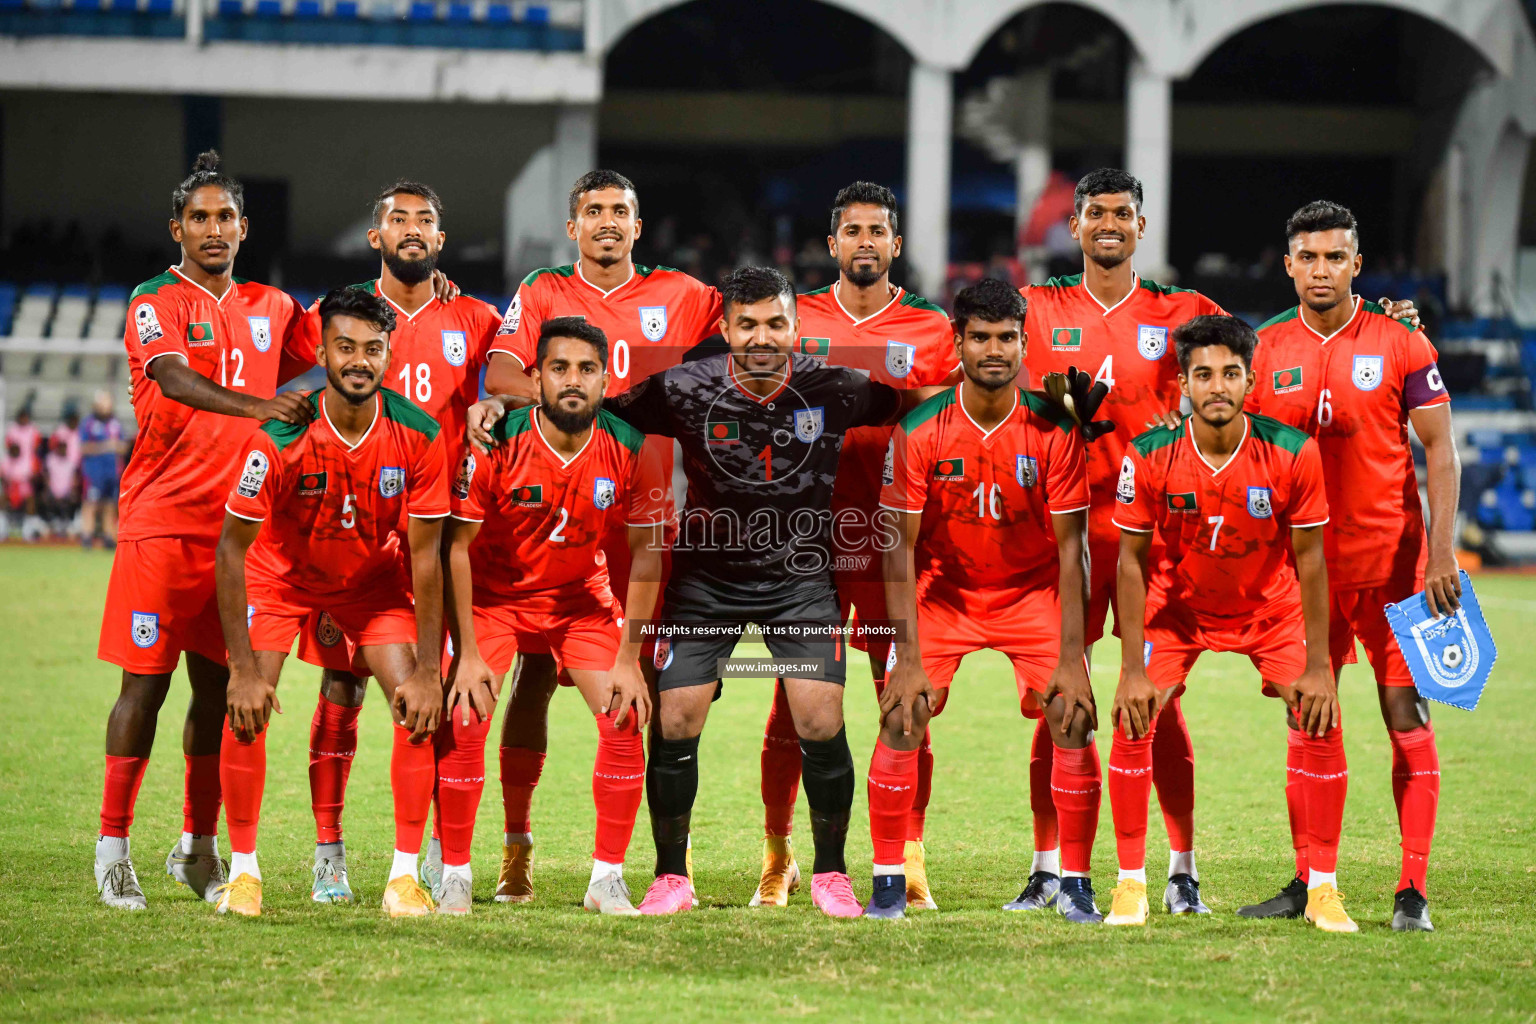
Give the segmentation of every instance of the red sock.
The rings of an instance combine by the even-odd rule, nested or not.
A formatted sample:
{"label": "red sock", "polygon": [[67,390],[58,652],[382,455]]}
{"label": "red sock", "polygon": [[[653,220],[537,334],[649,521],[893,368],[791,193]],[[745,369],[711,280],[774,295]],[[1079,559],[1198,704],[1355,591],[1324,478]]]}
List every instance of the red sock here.
{"label": "red sock", "polygon": [[461,712],[453,711],[434,734],[434,753],[436,764],[436,787],[437,831],[444,865],[462,865],[470,862],[474,826],[485,783],[485,746],[490,724],[471,709],[469,726],[463,725]]}
{"label": "red sock", "polygon": [[922,842],[924,833],[926,810],[931,798],[933,767],[934,762],[931,744],[931,730],[925,729],[921,744],[917,751],[916,770],[916,786],[911,810],[909,813],[906,834],[907,841]]}
{"label": "red sock", "polygon": [[1402,857],[1398,891],[1412,885],[1422,893],[1427,892],[1426,871],[1434,832],[1440,787],[1440,771],[1436,741],[1432,723],[1420,728],[1401,732],[1388,730],[1393,753],[1393,788],[1400,826]]}
{"label": "red sock", "polygon": [[1348,780],[1347,766],[1341,728],[1330,729],[1321,740],[1303,736],[1303,783],[1306,805],[1306,818],[1310,839],[1308,855],[1309,868],[1322,872],[1335,872]]}
{"label": "red sock", "polygon": [[1092,847],[1096,833],[1101,801],[1101,780],[1099,760],[1095,744],[1080,749],[1056,748],[1053,755],[1052,791],[1058,818],[1062,870],[1084,873],[1090,872]]}
{"label": "red sock", "polygon": [[533,791],[539,780],[545,760],[545,753],[524,748],[501,746],[499,750],[500,778],[504,805],[505,833],[531,833],[531,803]]}
{"label": "red sock", "polygon": [[1172,852],[1187,852],[1193,849],[1195,789],[1194,757],[1191,738],[1180,704],[1180,699],[1176,696],[1168,701],[1158,718],[1153,734],[1152,751],[1152,778],[1158,797]]}
{"label": "red sock", "polygon": [[333,843],[342,841],[341,817],[345,798],[345,790],[357,744],[359,707],[348,707],[331,702],[322,695],[319,699],[311,722],[309,772],[312,807],[318,843]]}
{"label": "red sock", "polygon": [[598,744],[593,771],[592,791],[596,814],[594,859],[610,863],[623,863],[630,843],[644,788],[645,766],[643,743],[632,712],[622,727],[614,727],[617,711],[594,716],[598,730]]}
{"label": "red sock", "polygon": [[1038,719],[1033,738],[1029,766],[1029,780],[1034,836],[1034,849],[1041,851],[1056,850],[1059,846],[1058,823],[1055,803],[1051,788],[1054,746],[1044,717]]}
{"label": "red sock", "polygon": [[1115,832],[1119,868],[1126,870],[1144,869],[1145,863],[1148,805],[1153,782],[1155,737],[1157,730],[1155,726],[1153,732],[1138,739],[1128,739],[1119,729],[1114,732],[1109,760],[1108,786]]}
{"label": "red sock", "polygon": [[1288,729],[1287,745],[1285,793],[1296,866],[1296,876],[1306,881],[1309,869],[1308,849],[1310,838],[1307,827],[1305,790],[1303,769],[1305,742],[1304,734],[1298,729]]}
{"label": "red sock", "polygon": [[760,764],[761,779],[760,788],[765,811],[765,832],[770,835],[787,836],[792,832],[793,814],[798,792],[801,768],[801,754],[799,742],[783,685],[780,681],[776,684],[774,699],[766,725]]}
{"label": "red sock", "polygon": [[436,772],[434,747],[430,737],[419,743],[411,743],[409,730],[395,725],[391,765],[391,778],[395,823],[395,849],[405,853],[419,853],[429,813]]}
{"label": "red sock", "polygon": [[185,755],[184,802],[184,832],[201,836],[216,835],[221,799],[220,772],[220,754]]}
{"label": "red sock", "polygon": [[110,754],[105,756],[105,769],[100,821],[100,835],[127,838],[132,822],[136,800],[148,763],[148,758],[115,756]]}
{"label": "red sock", "polygon": [[913,803],[918,785],[919,750],[901,751],[889,747],[881,740],[877,740],[867,778],[871,841],[874,849],[874,864],[899,864],[904,862],[904,850]]}
{"label": "red sock", "polygon": [[228,836],[232,852],[246,854],[255,852],[258,826],[266,776],[266,728],[250,742],[240,742],[226,721],[221,750],[220,775]]}

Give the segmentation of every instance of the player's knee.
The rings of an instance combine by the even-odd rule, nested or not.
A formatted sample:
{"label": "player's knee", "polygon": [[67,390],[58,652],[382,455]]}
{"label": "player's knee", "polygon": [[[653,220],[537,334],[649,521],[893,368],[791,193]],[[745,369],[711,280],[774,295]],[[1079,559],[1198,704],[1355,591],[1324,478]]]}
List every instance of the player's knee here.
{"label": "player's knee", "polygon": [[172,674],[139,675],[125,671],[122,675],[119,704],[126,704],[153,711],[157,711],[168,695]]}
{"label": "player's knee", "polygon": [[1430,720],[1428,702],[1412,687],[1378,686],[1378,695],[1384,723],[1388,729],[1397,732],[1410,731],[1427,725]]}
{"label": "player's knee", "polygon": [[345,707],[358,707],[362,705],[367,691],[367,680],[349,672],[330,669],[323,669],[320,685],[320,694],[328,702]]}

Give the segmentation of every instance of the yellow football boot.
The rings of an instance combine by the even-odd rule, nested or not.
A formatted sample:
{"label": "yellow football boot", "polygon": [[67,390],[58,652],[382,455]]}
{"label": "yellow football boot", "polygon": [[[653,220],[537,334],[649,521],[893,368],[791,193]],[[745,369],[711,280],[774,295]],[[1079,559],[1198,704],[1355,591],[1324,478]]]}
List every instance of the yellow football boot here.
{"label": "yellow football boot", "polygon": [[1344,933],[1353,933],[1358,931],[1358,926],[1349,916],[1344,908],[1342,895],[1334,885],[1326,883],[1308,889],[1306,907],[1304,914],[1306,920],[1324,931]]}
{"label": "yellow football boot", "polygon": [[800,882],[800,871],[796,862],[790,836],[765,835],[760,883],[750,902],[749,906],[787,906],[788,896],[798,890]]}
{"label": "yellow football boot", "polygon": [[504,845],[504,854],[494,898],[496,902],[509,903],[530,903],[534,898],[532,879],[533,845],[513,843]]}
{"label": "yellow football boot", "polygon": [[434,904],[429,892],[408,874],[403,874],[391,880],[385,890],[382,905],[391,918],[430,915],[434,910]]}
{"label": "yellow football boot", "polygon": [[914,841],[908,840],[904,847],[904,862],[906,882],[907,910],[924,909],[937,910],[937,905],[932,896],[926,874],[925,847],[921,840]]}
{"label": "yellow football boot", "polygon": [[1106,925],[1144,926],[1148,920],[1149,907],[1145,882],[1132,879],[1122,879],[1113,889],[1111,895],[1111,910],[1102,923]]}
{"label": "yellow football boot", "polygon": [[216,906],[216,912],[220,914],[233,913],[250,917],[260,916],[262,911],[262,884],[260,879],[248,873],[242,873],[230,882],[218,888],[219,897]]}

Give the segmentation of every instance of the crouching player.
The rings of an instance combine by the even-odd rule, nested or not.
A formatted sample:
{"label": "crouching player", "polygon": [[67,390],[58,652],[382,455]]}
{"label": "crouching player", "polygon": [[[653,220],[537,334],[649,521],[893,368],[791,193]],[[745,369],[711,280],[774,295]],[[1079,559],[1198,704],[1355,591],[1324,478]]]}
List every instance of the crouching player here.
{"label": "crouching player", "polygon": [[868,790],[874,858],[874,890],[867,917],[902,918],[906,900],[903,855],[907,823],[917,786],[919,748],[930,717],[944,708],[953,676],[964,655],[989,647],[1004,652],[1013,664],[1024,716],[1046,719],[1055,747],[1052,789],[1060,826],[1064,878],[1055,906],[1075,923],[1100,921],[1088,875],[1100,804],[1100,777],[1093,737],[1096,715],[1083,649],[1086,592],[1085,534],[1089,501],[1084,447],[1073,420],[1058,407],[1015,386],[1025,350],[1025,298],[1002,281],[987,279],[958,293],[953,308],[956,350],[965,376],[960,384],[927,400],[905,417],[892,440],[880,503],[897,514],[897,544],[885,554],[887,600],[893,619],[907,623],[906,636],[897,640],[894,666],[881,696],[882,726],[869,769]]}
{"label": "crouching player", "polygon": [[[484,774],[486,737],[495,702],[516,653],[554,655],[595,715],[599,738],[592,785],[596,814],[594,864],[584,906],[604,914],[638,915],[623,877],[623,863],[641,800],[646,767],[641,735],[651,715],[651,700],[638,663],[641,642],[633,632],[620,640],[622,619],[647,620],[654,612],[659,588],[668,483],[654,461],[639,458],[645,436],[599,407],[608,384],[608,341],[603,331],[575,316],[544,321],[538,338],[533,376],[542,404],[509,412],[495,424],[491,454],[466,453],[454,482],[446,552],[449,620],[455,658],[450,666],[449,723],[439,738],[439,800],[443,869],[440,911],[466,913],[470,910],[470,848]],[[627,527],[632,562],[624,607],[621,612],[610,590],[603,544],[614,531]],[[507,888],[505,876],[498,884],[497,901],[524,902],[533,898],[531,887]],[[530,843],[507,843],[502,874],[528,878],[528,870],[510,871],[512,859]]]}
{"label": "crouching player", "polygon": [[1148,914],[1144,864],[1153,736],[1161,706],[1178,692],[1201,651],[1231,651],[1248,655],[1262,678],[1264,692],[1284,699],[1303,746],[1302,783],[1310,836],[1307,919],[1326,931],[1355,932],[1334,880],[1347,777],[1336,687],[1328,662],[1328,587],[1321,529],[1329,517],[1317,444],[1303,432],[1242,409],[1256,379],[1251,367],[1257,336],[1244,322],[1228,316],[1198,316],[1174,330],[1180,387],[1194,410],[1177,430],[1158,428],[1136,437],[1125,454],[1117,487],[1115,523],[1122,530],[1117,597],[1122,614],[1123,664],[1112,713],[1115,730],[1109,764],[1109,785],[1120,869],[1106,925],[1145,925]]}
{"label": "crouching player", "polygon": [[[443,706],[439,645],[442,627],[441,522],[450,509],[439,425],[410,400],[382,387],[395,315],[382,299],[355,288],[331,290],[318,307],[323,336],[316,356],[327,372],[327,387],[307,396],[316,414],[306,426],[269,421],[255,435],[229,502],[215,561],[219,603],[231,667],[221,773],[232,853],[231,881],[223,890],[216,910],[257,917],[261,911],[261,876],[256,857],[256,835],[266,773],[265,737],[282,663],[310,612],[326,609],[384,687],[396,722],[391,774],[396,824],[394,861],[382,904],[392,917],[428,914],[433,902],[417,881],[417,860],[435,781],[432,734]],[[406,577],[396,530],[403,514],[409,515],[410,578]]]}

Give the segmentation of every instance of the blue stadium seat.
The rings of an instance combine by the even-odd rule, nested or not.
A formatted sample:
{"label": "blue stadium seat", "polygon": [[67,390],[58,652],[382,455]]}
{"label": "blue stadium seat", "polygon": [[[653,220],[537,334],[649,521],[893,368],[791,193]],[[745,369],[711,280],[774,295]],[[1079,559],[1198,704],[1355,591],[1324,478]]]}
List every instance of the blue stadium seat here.
{"label": "blue stadium seat", "polygon": [[244,16],[244,8],[242,0],[219,0],[218,7],[218,13],[219,17],[228,18],[240,18]]}
{"label": "blue stadium seat", "polygon": [[169,15],[173,13],[174,5],[173,0],[146,0],[145,11],[148,13],[158,15]]}
{"label": "blue stadium seat", "polygon": [[119,13],[134,12],[138,9],[136,0],[111,0],[110,9],[114,12]]}
{"label": "blue stadium seat", "polygon": [[436,21],[436,4],[431,2],[422,2],[416,0],[410,4],[408,15],[410,21]]}
{"label": "blue stadium seat", "polygon": [[295,18],[304,19],[319,19],[323,14],[319,0],[298,0],[293,11]]}
{"label": "blue stadium seat", "polygon": [[336,19],[356,19],[359,15],[359,5],[357,0],[337,0],[333,9],[332,17]]}
{"label": "blue stadium seat", "polygon": [[16,11],[23,10],[26,6],[25,0],[0,0],[0,11]]}
{"label": "blue stadium seat", "polygon": [[75,0],[72,4],[72,9],[79,11],[99,11],[102,6],[101,0]]}
{"label": "blue stadium seat", "polygon": [[473,12],[472,7],[469,3],[454,2],[449,4],[446,21],[456,24],[466,24],[473,22]]}
{"label": "blue stadium seat", "polygon": [[523,21],[528,24],[535,25],[548,25],[550,18],[550,13],[548,7],[531,5],[526,7]]}
{"label": "blue stadium seat", "polygon": [[282,7],[281,0],[257,0],[253,14],[257,18],[278,18],[282,16]]}
{"label": "blue stadium seat", "polygon": [[490,3],[487,8],[485,19],[487,23],[500,24],[510,23],[512,18],[510,5],[505,3]]}

